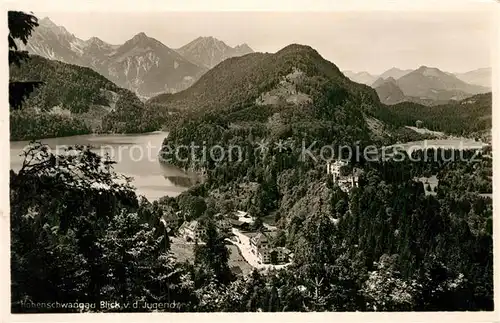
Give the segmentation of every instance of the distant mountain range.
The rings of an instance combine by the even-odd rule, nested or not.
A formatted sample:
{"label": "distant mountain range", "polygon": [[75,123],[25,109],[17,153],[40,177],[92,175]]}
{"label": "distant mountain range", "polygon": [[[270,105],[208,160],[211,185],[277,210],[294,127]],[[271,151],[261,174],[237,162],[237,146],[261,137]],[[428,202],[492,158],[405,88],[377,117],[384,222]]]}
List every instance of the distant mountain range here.
{"label": "distant mountain range", "polygon": [[[214,116],[219,116],[227,122],[245,124],[249,121],[258,121],[270,126],[277,117],[284,127],[275,128],[277,137],[292,132],[307,132],[309,136],[340,135],[349,138],[385,140],[415,135],[400,130],[401,125],[412,125],[419,109],[426,108],[413,102],[433,105],[437,102],[455,100],[453,104],[445,105],[442,115],[447,115],[453,122],[452,131],[464,126],[464,121],[453,116],[456,106],[474,108],[481,96],[471,101],[458,101],[474,92],[487,92],[487,88],[466,83],[450,73],[443,72],[436,68],[423,66],[396,79],[391,76],[374,80],[372,87],[352,81],[341,72],[335,64],[326,60],[315,50],[308,46],[292,44],[275,53],[251,53],[238,57],[227,58],[203,74],[196,83],[183,91],[156,95],[144,104],[131,91],[120,88],[109,80],[113,78],[145,93],[145,89],[161,90],[154,85],[159,82],[169,82],[170,75],[162,75],[164,71],[184,70],[193,73],[203,68],[184,57],[176,51],[141,33],[119,46],[108,44],[94,37],[86,41],[80,40],[60,26],[49,31],[43,29],[33,36],[34,43],[28,42],[28,47],[54,59],[48,59],[35,55],[20,67],[10,66],[10,77],[14,80],[40,80],[47,83],[34,92],[25,103],[25,109],[11,117],[13,138],[24,139],[77,134],[99,131],[120,133],[150,131],[181,122],[195,116],[205,116],[210,123]],[[489,125],[480,121],[468,128],[478,132]],[[93,68],[64,63],[58,60],[74,59]],[[477,115],[486,116],[487,100]],[[108,78],[97,72],[100,68],[108,73]],[[403,74],[394,68],[388,75]],[[405,113],[398,113],[398,106],[403,107]],[[50,41],[54,43],[52,47],[45,45]],[[150,63],[144,62],[144,58],[150,58]],[[142,81],[133,84],[133,78]],[[288,122],[294,123],[294,127],[288,127]],[[319,128],[310,127],[319,123]],[[174,67],[166,66],[169,61]],[[380,102],[395,106],[390,107]]]}
{"label": "distant mountain range", "polygon": [[373,87],[372,84],[380,79],[384,80],[388,78],[392,78],[397,79],[412,71],[413,70],[402,70],[398,68],[392,68],[379,75],[375,75],[364,71],[360,72],[355,72],[347,70],[343,72],[345,76],[358,83],[365,84]]}
{"label": "distant mountain range", "polygon": [[424,66],[421,67],[397,79],[397,84],[406,95],[411,96],[439,101],[440,100],[461,100],[476,94],[489,92],[491,90],[481,86],[469,84],[459,79],[453,74],[444,72],[436,68]]}
{"label": "distant mountain range", "polygon": [[393,67],[393,68],[390,69],[379,75],[379,78],[385,79],[389,78],[393,78],[396,80],[409,73],[413,71],[410,69],[403,70],[398,68]]}
{"label": "distant mountain range", "polygon": [[375,76],[365,72],[354,73],[349,70],[344,72],[346,76],[357,82],[369,85],[376,90],[381,101],[386,104],[395,104],[405,101],[414,102],[426,105],[435,105],[447,103],[450,101],[458,101],[476,94],[485,93],[491,91],[491,68],[486,68],[480,69],[460,74],[456,74],[445,72],[433,67],[422,66],[415,70],[403,70],[396,68],[392,68],[382,74],[372,82],[368,83]]}
{"label": "distant mountain range", "polygon": [[345,70],[347,71],[343,71],[344,75],[346,76],[353,81],[358,83],[365,84],[370,86],[376,81],[378,77],[367,72],[356,72]]}
{"label": "distant mountain range", "polygon": [[468,83],[482,86],[490,88],[492,87],[492,69],[490,68],[482,68],[474,70],[464,73],[455,73],[456,76],[461,80]]}
{"label": "distant mountain range", "polygon": [[239,45],[233,48],[221,41],[213,37],[200,37],[178,49],[176,51],[192,62],[198,65],[209,69],[212,68],[224,60],[228,58],[245,55],[246,54],[253,53],[253,50],[246,44]]}
{"label": "distant mountain range", "polygon": [[232,48],[223,42],[212,37],[199,38],[177,50],[172,49],[141,32],[120,46],[109,44],[96,37],[85,40],[80,39],[61,26],[56,25],[49,18],[39,19],[39,25],[31,36],[25,49],[30,53],[47,58],[81,66],[90,67],[119,86],[127,88],[142,96],[148,97],[167,92],[174,93],[189,87],[210,68],[216,65],[226,58],[242,55],[253,52],[251,48],[245,44]]}
{"label": "distant mountain range", "polygon": [[409,101],[401,89],[398,87],[396,79],[392,77],[388,77],[387,79],[380,78],[374,82],[372,86],[376,91],[381,101],[386,104],[396,104],[405,101]]}
{"label": "distant mountain range", "polygon": [[[139,97],[148,98],[164,93],[174,93],[187,89],[208,71],[228,59],[253,53],[252,49],[246,44],[232,47],[213,37],[199,37],[178,49],[172,49],[142,32],[120,45],[109,44],[96,37],[85,40],[80,39],[61,26],[56,25],[48,17],[40,20],[26,47],[19,46],[29,52],[50,59],[91,68],[119,86],[135,92]],[[415,70],[392,68],[379,75],[373,75],[367,72],[343,71],[344,75],[354,82],[364,84],[373,87],[382,103],[393,104],[406,101],[429,105],[436,105],[464,99],[473,95],[491,91],[491,67],[457,74],[445,72],[433,67],[422,66]]]}

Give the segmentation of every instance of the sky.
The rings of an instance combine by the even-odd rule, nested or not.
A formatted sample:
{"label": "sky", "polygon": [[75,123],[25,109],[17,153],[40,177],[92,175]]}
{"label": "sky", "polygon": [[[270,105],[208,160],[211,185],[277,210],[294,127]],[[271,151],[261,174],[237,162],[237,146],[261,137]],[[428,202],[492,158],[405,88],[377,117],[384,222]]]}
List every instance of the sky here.
{"label": "sky", "polygon": [[57,24],[62,26],[79,38],[86,39],[96,36],[111,44],[120,44],[142,31],[172,48],[177,48],[200,36],[214,36],[231,46],[246,43],[257,52],[274,52],[292,43],[306,44],[312,47],[342,70],[367,71],[373,74],[379,74],[392,67],[415,69],[422,65],[436,67],[449,72],[463,72],[479,68],[492,66],[492,45],[495,35],[495,18],[490,6],[479,5],[462,10],[409,10],[372,11],[352,9],[348,11],[326,12],[289,11],[285,12],[255,11],[212,11],[208,12],[170,11],[157,10],[153,13],[149,10],[115,12],[103,11],[32,11],[40,18],[47,16]]}

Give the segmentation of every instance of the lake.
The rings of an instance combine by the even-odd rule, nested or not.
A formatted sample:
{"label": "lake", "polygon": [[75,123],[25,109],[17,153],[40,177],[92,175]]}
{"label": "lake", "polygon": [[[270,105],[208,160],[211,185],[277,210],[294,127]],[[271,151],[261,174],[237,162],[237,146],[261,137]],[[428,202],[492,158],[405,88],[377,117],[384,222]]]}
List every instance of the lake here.
{"label": "lake", "polygon": [[477,141],[473,139],[469,138],[451,138],[447,139],[433,139],[396,144],[391,146],[385,147],[386,150],[393,147],[404,150],[408,153],[410,153],[415,150],[427,149],[436,148],[444,149],[465,150],[472,150],[481,149],[488,145],[488,143]]}
{"label": "lake", "polygon": [[469,138],[453,138],[451,139],[438,139],[426,140],[414,142],[408,142],[404,144],[405,150],[411,151],[416,149],[429,148],[454,149],[460,150],[477,149],[481,149],[489,144],[482,142]]}
{"label": "lake", "polygon": [[[158,156],[163,140],[167,136],[168,132],[155,132],[151,133],[127,135],[87,135],[42,139],[38,141],[48,145],[53,150],[61,149],[65,145],[91,145],[96,153],[103,155],[107,152],[118,163],[113,166],[116,172],[133,178],[132,184],[136,189],[137,194],[145,196],[148,200],[152,201],[164,196],[176,196],[185,190],[196,182],[196,175],[182,170],[174,166],[162,164],[158,161]],[[29,141],[10,141],[10,166],[15,172],[21,168],[23,159],[20,154]]]}

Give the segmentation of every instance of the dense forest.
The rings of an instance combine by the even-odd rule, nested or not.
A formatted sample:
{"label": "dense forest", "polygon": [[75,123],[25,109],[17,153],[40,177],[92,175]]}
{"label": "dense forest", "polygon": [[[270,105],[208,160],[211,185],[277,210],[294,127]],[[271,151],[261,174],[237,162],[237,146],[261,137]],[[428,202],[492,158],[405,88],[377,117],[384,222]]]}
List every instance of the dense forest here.
{"label": "dense forest", "polygon": [[[203,168],[208,176],[206,183],[188,193],[197,198],[202,197],[208,207],[216,208],[207,214],[233,209],[245,210],[260,218],[274,217],[280,230],[275,243],[289,248],[295,252],[294,265],[285,272],[281,271],[277,276],[286,275],[283,282],[275,286],[280,291],[287,286],[305,286],[307,296],[296,291],[297,303],[287,304],[282,309],[299,310],[464,310],[492,309],[492,199],[482,196],[492,192],[491,180],[492,170],[491,159],[482,156],[479,162],[470,162],[475,152],[467,152],[463,162],[449,157],[460,155],[458,151],[428,151],[429,156],[442,156],[436,160],[429,158],[426,163],[418,150],[412,158],[422,162],[381,161],[373,163],[353,160],[353,164],[365,170],[358,187],[348,195],[332,184],[331,177],[326,175],[324,162],[298,161],[299,149],[295,149],[293,129],[280,132],[287,123],[276,123],[270,128],[249,125],[226,130],[219,124],[209,124],[205,127],[195,126],[182,134],[175,132],[165,141],[167,146],[180,138],[197,141],[196,133],[208,143],[214,138],[244,147],[243,162],[208,162],[194,168]],[[281,134],[290,147],[284,151],[271,150],[260,156],[251,153],[255,148],[249,139],[269,139],[276,134]],[[435,195],[426,195],[424,185],[413,178],[436,175],[440,182]],[[259,309],[267,306],[268,290],[262,292]],[[342,144],[351,139],[342,132],[335,136]],[[321,136],[310,138],[328,138],[328,133],[320,132]],[[254,190],[241,189],[254,183]],[[270,278],[274,283],[279,278]]]}
{"label": "dense forest", "polygon": [[[156,110],[140,101],[135,94],[119,87],[96,72],[88,68],[50,60],[35,55],[26,57],[25,62],[18,67],[12,65],[10,78],[14,80],[37,80],[44,82],[22,103],[22,108],[10,113],[11,140],[25,140],[76,135],[100,132],[109,133],[138,133],[159,130],[161,126],[161,118],[156,118]],[[60,111],[51,111],[56,106]]]}
{"label": "dense forest", "polygon": [[117,92],[120,90],[116,85],[90,68],[82,67],[61,62],[47,59],[32,54],[29,59],[18,67],[13,65],[10,70],[10,78],[14,80],[29,81],[36,80],[45,83],[33,92],[25,103],[25,107],[36,107],[42,110],[48,110],[55,106],[59,106],[69,110],[73,113],[80,113],[88,111],[91,105],[109,105],[109,101],[103,93],[106,90]]}
{"label": "dense forest", "polygon": [[32,110],[25,110],[21,111],[14,111],[10,113],[10,140],[31,140],[44,138],[70,136],[91,133],[92,130],[81,120],[77,118],[73,118],[69,116],[44,113],[38,113]]}
{"label": "dense forest", "polygon": [[[10,72],[10,79],[14,81],[36,81],[43,82],[21,104],[22,108],[12,112],[10,116],[11,134],[11,140],[26,140],[93,133],[93,132],[136,133],[158,130],[162,119],[156,119],[153,109],[141,102],[134,93],[119,87],[96,72],[89,68],[46,59],[35,55],[25,56],[23,63],[19,65],[11,65]],[[55,107],[60,111],[52,111]]]}
{"label": "dense forest", "polygon": [[110,113],[105,115],[102,120],[102,126],[100,131],[104,132],[121,133],[138,133],[154,131],[160,129],[162,124],[162,118],[157,117],[154,105],[147,105],[140,101],[134,93],[127,92],[118,99],[115,110]]}
{"label": "dense forest", "polygon": [[[117,300],[123,304],[158,302],[179,303],[182,308],[163,309],[169,311],[255,311],[452,310],[491,310],[493,306],[492,227],[492,200],[479,195],[492,189],[482,184],[491,174],[491,159],[482,156],[478,163],[441,161],[412,164],[397,162],[365,163],[360,185],[349,194],[339,190],[321,168],[298,165],[283,166],[277,163],[254,166],[254,178],[237,179],[229,174],[210,179],[175,198],[167,198],[151,203],[137,197],[131,187],[114,174],[110,163],[84,148],[73,148],[73,154],[53,156],[40,144],[27,153],[27,162],[18,173],[11,172],[12,308],[14,312],[30,311],[25,302],[73,302],[97,304],[94,308],[53,309],[31,309],[36,312],[127,311],[149,311],[154,309],[106,308],[99,305],[102,300]],[[273,244],[288,246],[295,254],[293,266],[263,275],[256,271],[249,276],[236,276],[228,270],[228,252],[217,231],[208,229],[207,244],[198,246],[193,263],[177,262],[170,251],[169,239],[160,221],[162,205],[185,211],[195,218],[203,218],[209,229],[217,212],[233,208],[248,210],[260,218],[273,213],[280,232]],[[411,179],[435,171],[440,181],[436,195],[426,195],[424,185]],[[242,183],[255,180],[256,188],[235,194]],[[473,184],[465,186],[459,179],[467,175]],[[223,196],[232,196],[233,206],[226,205],[230,200]]]}

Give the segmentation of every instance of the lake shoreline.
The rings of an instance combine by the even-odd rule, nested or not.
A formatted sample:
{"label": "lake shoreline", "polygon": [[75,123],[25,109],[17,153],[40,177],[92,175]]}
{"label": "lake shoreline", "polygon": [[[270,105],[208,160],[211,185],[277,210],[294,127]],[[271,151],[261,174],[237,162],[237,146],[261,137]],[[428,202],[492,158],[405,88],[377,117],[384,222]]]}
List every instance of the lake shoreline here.
{"label": "lake shoreline", "polygon": [[[168,132],[156,131],[140,134],[107,134],[103,135],[95,134],[49,138],[34,140],[47,145],[52,149],[59,147],[79,145],[90,146],[91,150],[99,154],[110,152],[113,160],[117,162],[114,166],[115,172],[133,178],[132,184],[136,189],[136,194],[144,196],[151,202],[165,196],[175,197],[185,191],[195,183],[190,174],[175,166],[161,163],[158,158],[158,153]],[[17,172],[21,168],[23,157],[19,155],[23,149],[33,141],[10,141],[10,169]]]}
{"label": "lake shoreline", "polygon": [[104,136],[133,136],[152,135],[156,134],[165,133],[168,135],[168,131],[160,130],[155,130],[157,131],[138,133],[99,133],[95,132],[82,134],[78,134],[66,136],[61,136],[47,137],[32,139],[14,140],[10,140],[10,136],[9,138],[9,142],[35,142],[43,140],[47,140],[59,138],[69,138],[87,136],[91,137]]}

